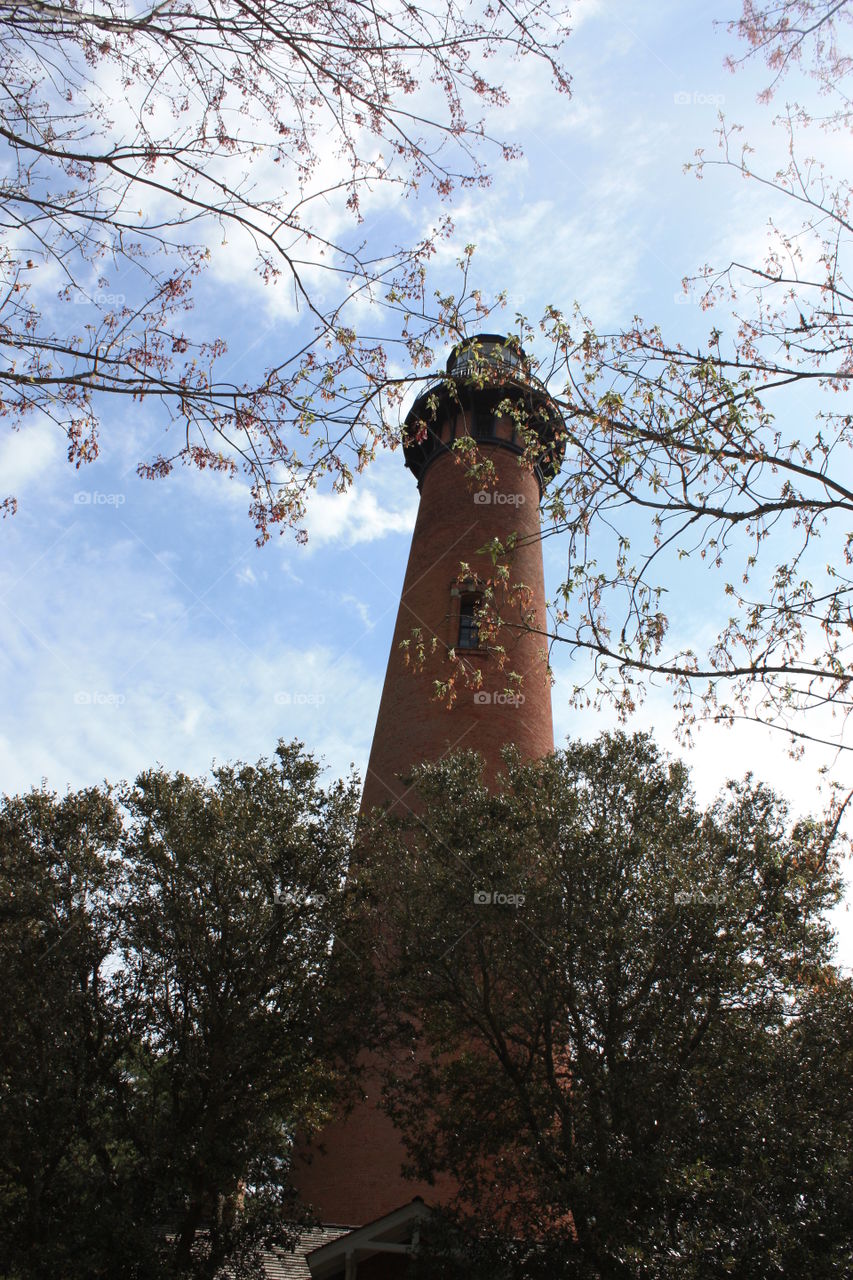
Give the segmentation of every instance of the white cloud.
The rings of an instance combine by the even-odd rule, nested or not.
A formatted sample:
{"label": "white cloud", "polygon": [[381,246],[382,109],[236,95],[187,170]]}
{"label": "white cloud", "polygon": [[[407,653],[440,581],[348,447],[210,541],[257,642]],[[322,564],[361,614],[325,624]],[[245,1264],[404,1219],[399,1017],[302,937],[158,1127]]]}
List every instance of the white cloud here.
{"label": "white cloud", "polygon": [[27,422],[18,431],[9,431],[0,440],[0,484],[3,490],[2,496],[13,494],[21,499],[24,493],[37,485],[48,484],[55,479],[55,467],[62,459],[62,434],[56,426],[45,421]]}
{"label": "white cloud", "polygon": [[[129,539],[97,550],[77,525],[67,540],[57,545],[47,561],[16,583],[9,568],[0,586],[0,663],[7,692],[0,755],[4,791],[26,790],[43,776],[56,788],[130,776],[157,761],[193,773],[205,772],[212,759],[253,759],[270,752],[279,736],[302,738],[339,773],[355,758],[364,761],[377,690],[355,657],[325,645],[301,644],[300,637],[279,626],[253,634],[236,630],[230,614],[198,584],[187,587],[161,562]],[[190,571],[181,563],[180,578]]]}
{"label": "white cloud", "polygon": [[332,545],[350,546],[372,542],[389,534],[412,532],[417,511],[417,493],[413,480],[408,477],[411,482],[408,495],[403,497],[386,490],[377,490],[369,480],[363,480],[344,494],[314,494],[309,501],[306,525],[309,537],[309,547],[323,548]]}
{"label": "white cloud", "polygon": [[369,607],[362,601],[350,594],[347,594],[342,597],[342,603],[349,606],[357,615],[366,630],[371,630],[375,624],[371,619]]}

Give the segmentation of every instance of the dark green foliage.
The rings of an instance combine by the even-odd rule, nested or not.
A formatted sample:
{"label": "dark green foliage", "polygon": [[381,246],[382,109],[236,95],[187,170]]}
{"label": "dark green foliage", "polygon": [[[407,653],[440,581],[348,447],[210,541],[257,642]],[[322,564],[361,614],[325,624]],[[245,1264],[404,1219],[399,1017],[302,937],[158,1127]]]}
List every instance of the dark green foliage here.
{"label": "dark green foliage", "polygon": [[108,793],[93,789],[60,799],[41,791],[3,802],[0,818],[0,1246],[4,1276],[105,1274],[122,1241],[131,1253],[150,1254],[153,1242],[135,1238],[136,1206],[123,1204],[123,1175],[133,1169],[133,1159],[118,1132],[116,1102],[126,1041],[121,1011],[109,997],[109,958],[116,945],[116,922],[109,904],[118,884],[119,868],[115,853],[121,832],[117,811]]}
{"label": "dark green foliage", "polygon": [[[259,1277],[263,1248],[289,1242],[297,1212],[289,1176],[294,1131],[320,1123],[350,1083],[353,1055],[369,1012],[368,967],[360,962],[342,887],[358,802],[354,783],[320,788],[317,765],[296,746],[280,746],[275,762],[216,769],[208,782],[152,770],[116,794],[96,789],[59,799],[43,791],[4,802],[0,818],[2,1041],[0,1048],[0,1273],[11,1278],[199,1276]],[[334,936],[348,936],[352,946],[330,947]]]}
{"label": "dark green foliage", "polygon": [[685,769],[662,758],[648,738],[613,735],[526,766],[508,754],[502,791],[486,792],[476,756],[459,756],[419,770],[420,817],[404,829],[384,820],[366,830],[357,886],[371,910],[342,888],[358,800],[353,786],[319,787],[317,766],[295,747],[281,747],[275,762],[218,769],[208,782],[152,770],[123,790],[93,789],[60,799],[44,791],[5,801],[0,812],[0,1273],[10,1280],[260,1276],[263,1249],[291,1240],[297,1212],[289,1177],[294,1130],[319,1125],[352,1083],[356,1049],[381,1044],[371,988],[379,955],[389,1069],[386,1103],[408,1135],[412,1168],[422,1175],[449,1169],[461,1183],[466,1211],[430,1222],[416,1267],[418,1280],[555,1280],[843,1277],[851,1273],[853,996],[832,966],[832,937],[822,915],[839,893],[831,833],[818,823],[789,824],[782,801],[750,779],[735,785],[706,813],[696,808]]}
{"label": "dark green foliage", "polygon": [[[392,1003],[406,1019],[398,1036],[412,1056],[397,1056],[387,1081],[387,1106],[408,1135],[412,1166],[423,1177],[442,1169],[455,1174],[467,1203],[467,1244],[436,1246],[427,1276],[452,1275],[462,1252],[465,1276],[688,1277],[843,1276],[853,1269],[853,1179],[851,1175],[853,1020],[851,987],[832,967],[832,936],[822,914],[838,897],[838,881],[829,832],[818,823],[789,824],[784,803],[752,779],[736,784],[706,813],[696,807],[685,768],[662,757],[648,738],[614,735],[527,765],[508,754],[501,794],[483,789],[476,756],[460,756],[417,771],[423,817],[402,830],[383,820],[376,825],[373,894],[390,926],[384,969]],[[493,894],[492,903],[475,902],[475,890]]]}

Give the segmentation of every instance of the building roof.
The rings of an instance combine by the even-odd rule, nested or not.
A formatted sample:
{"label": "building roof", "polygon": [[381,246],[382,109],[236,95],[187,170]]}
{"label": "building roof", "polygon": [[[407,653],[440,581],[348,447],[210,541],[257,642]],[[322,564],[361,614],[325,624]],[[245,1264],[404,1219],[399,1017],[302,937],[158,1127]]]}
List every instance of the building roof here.
{"label": "building roof", "polygon": [[310,1261],[309,1273],[313,1280],[327,1280],[345,1270],[347,1257],[360,1261],[378,1254],[392,1254],[402,1257],[409,1255],[417,1242],[421,1223],[430,1216],[431,1211],[419,1195],[410,1201],[366,1225],[343,1232],[340,1236],[307,1251]]}
{"label": "building roof", "polygon": [[332,1242],[352,1231],[354,1227],[342,1225],[323,1225],[307,1231],[301,1236],[294,1251],[276,1250],[265,1255],[264,1260],[267,1280],[311,1280],[311,1275],[306,1259],[307,1254]]}

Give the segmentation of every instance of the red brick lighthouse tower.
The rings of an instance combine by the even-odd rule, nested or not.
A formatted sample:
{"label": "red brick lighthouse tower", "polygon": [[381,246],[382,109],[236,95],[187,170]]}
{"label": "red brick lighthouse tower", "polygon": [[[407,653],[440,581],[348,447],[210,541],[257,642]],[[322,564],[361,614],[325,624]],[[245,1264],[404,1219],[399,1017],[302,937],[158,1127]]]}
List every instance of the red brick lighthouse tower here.
{"label": "red brick lighthouse tower", "polygon": [[[554,748],[545,643],[535,630],[545,631],[545,602],[539,507],[544,486],[559,469],[565,447],[563,419],[543,386],[531,375],[525,355],[515,340],[489,334],[461,342],[449,356],[445,378],[423,391],[406,417],[405,463],[416,477],[421,497],[364,787],[362,811],[379,806],[400,810],[414,802],[404,777],[413,765],[465,747],[479,750],[491,778],[498,771],[502,746],[513,742],[528,759],[543,756]],[[401,1275],[425,1204],[441,1202],[443,1188],[421,1186],[401,1177],[404,1149],[398,1133],[377,1106],[378,1082],[366,1081],[366,1099],[345,1118],[326,1129],[299,1181],[302,1198],[328,1226],[306,1261],[314,1280],[363,1280]],[[509,590],[494,587],[494,562],[482,549],[494,541],[514,540]],[[485,630],[478,613],[485,594],[502,622],[497,634]],[[434,697],[434,682],[458,674],[453,706]],[[406,661],[407,643],[422,654],[417,671]],[[520,687],[510,682],[510,671],[523,677]]]}

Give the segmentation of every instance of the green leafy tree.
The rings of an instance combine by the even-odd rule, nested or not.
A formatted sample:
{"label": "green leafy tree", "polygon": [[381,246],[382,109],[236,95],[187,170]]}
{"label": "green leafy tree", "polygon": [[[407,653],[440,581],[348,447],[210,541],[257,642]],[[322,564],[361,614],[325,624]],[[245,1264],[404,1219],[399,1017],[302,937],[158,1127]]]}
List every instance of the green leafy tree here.
{"label": "green leafy tree", "polygon": [[[60,801],[44,792],[5,802],[2,873],[15,906],[15,929],[31,943],[7,970],[5,991],[16,1036],[3,1045],[5,1118],[35,1116],[29,1123],[2,1127],[3,1229],[9,1277],[20,1280],[42,1275],[162,1277],[262,1277],[264,1250],[292,1245],[300,1212],[291,1183],[294,1133],[320,1124],[346,1094],[355,1072],[354,1051],[370,1037],[369,965],[362,963],[343,885],[359,797],[355,781],[321,787],[318,764],[297,745],[280,745],[275,760],[215,768],[208,780],[149,770],[116,795],[96,790]],[[78,883],[81,860],[89,878],[60,912],[47,890],[36,896],[28,885]],[[85,969],[79,957],[84,941],[93,955]],[[58,852],[54,829],[70,832]],[[47,972],[56,982],[38,999]],[[8,932],[5,943],[15,955],[17,936]],[[61,1047],[54,1058],[41,1045]]]}
{"label": "green leafy tree", "polygon": [[833,827],[811,821],[790,824],[783,801],[750,778],[734,784],[705,812],[696,807],[685,766],[662,757],[648,737],[614,735],[527,765],[508,752],[500,790],[486,791],[476,755],[462,755],[415,771],[420,816],[401,825],[381,818],[372,834],[371,886],[387,929],[383,970],[389,1001],[404,1019],[386,1082],[386,1104],[407,1137],[412,1170],[422,1177],[449,1171],[459,1184],[456,1230],[439,1236],[426,1275],[458,1274],[460,1247],[473,1274],[514,1276],[697,1277],[848,1274],[852,1260],[850,1075],[853,989],[832,967],[833,935],[823,915],[839,894]]}
{"label": "green leafy tree", "polygon": [[121,1252],[151,1262],[155,1240],[139,1233],[133,1206],[125,1202],[126,1180],[136,1159],[121,1136],[117,1106],[122,1074],[121,1062],[128,1047],[123,1011],[110,998],[110,960],[117,944],[117,920],[112,905],[121,874],[116,855],[121,827],[117,809],[108,791],[95,788],[60,798],[43,790],[3,801],[0,813],[0,1178],[0,1270],[4,1276],[106,1275]]}
{"label": "green leafy tree", "polygon": [[330,945],[345,916],[342,880],[351,844],[358,797],[355,783],[320,789],[317,764],[294,747],[281,747],[274,763],[216,768],[210,784],[160,771],[143,774],[123,797],[130,818],[122,849],[128,868],[122,966],[128,991],[135,992],[140,1057],[137,1065],[131,1121],[148,1174],[176,1200],[174,1269],[215,1276],[224,1262],[246,1257],[258,1266],[258,1247],[282,1241],[283,1223],[297,1211],[288,1180],[294,1127],[318,1124],[341,1095],[341,1065],[352,1059],[353,1017],[366,1006],[357,993],[368,973],[352,949]]}

